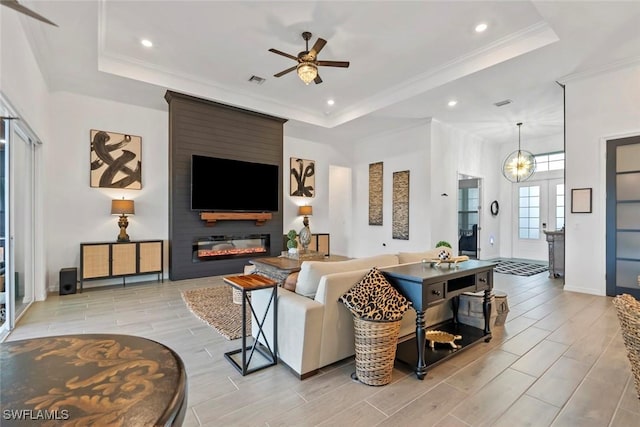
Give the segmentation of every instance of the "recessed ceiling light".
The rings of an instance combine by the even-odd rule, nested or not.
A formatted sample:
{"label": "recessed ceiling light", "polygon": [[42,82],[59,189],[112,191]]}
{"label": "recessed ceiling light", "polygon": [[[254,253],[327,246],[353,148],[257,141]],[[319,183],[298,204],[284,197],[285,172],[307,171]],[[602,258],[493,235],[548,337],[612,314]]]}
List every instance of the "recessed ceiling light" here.
{"label": "recessed ceiling light", "polygon": [[333,99],[329,99],[328,101],[327,99],[327,104],[331,106],[335,104],[335,101]]}
{"label": "recessed ceiling light", "polygon": [[484,32],[488,27],[489,26],[485,23],[480,23],[475,27],[475,31],[479,33]]}
{"label": "recessed ceiling light", "polygon": [[450,100],[447,105],[450,107],[455,107],[453,106],[457,105],[457,101],[455,100]]}
{"label": "recessed ceiling light", "polygon": [[152,47],[153,45],[153,44],[150,40],[146,39],[142,39],[141,42],[142,45],[146,47]]}

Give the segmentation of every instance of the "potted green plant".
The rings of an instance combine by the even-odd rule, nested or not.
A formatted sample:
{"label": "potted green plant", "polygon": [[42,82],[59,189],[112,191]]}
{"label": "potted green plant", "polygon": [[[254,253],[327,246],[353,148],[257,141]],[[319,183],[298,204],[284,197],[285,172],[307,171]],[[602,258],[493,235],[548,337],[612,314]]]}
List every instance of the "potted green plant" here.
{"label": "potted green plant", "polygon": [[442,240],[435,244],[435,246],[436,248],[441,247],[445,247],[452,248],[451,244],[449,242]]}
{"label": "potted green plant", "polygon": [[297,233],[295,230],[291,229],[287,234],[287,238],[288,238],[287,244],[288,252],[293,254],[297,253],[297,251],[298,243],[296,239],[297,237]]}

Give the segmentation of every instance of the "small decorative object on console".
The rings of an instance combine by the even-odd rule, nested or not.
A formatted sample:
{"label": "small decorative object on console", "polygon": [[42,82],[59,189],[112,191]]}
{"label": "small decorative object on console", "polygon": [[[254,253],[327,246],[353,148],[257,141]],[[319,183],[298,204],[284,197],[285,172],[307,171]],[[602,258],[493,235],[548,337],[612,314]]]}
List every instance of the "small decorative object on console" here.
{"label": "small decorative object on console", "polygon": [[455,340],[463,339],[461,335],[455,335],[442,331],[436,330],[426,331],[426,338],[429,342],[429,345],[433,350],[435,342],[436,343],[450,344],[453,349],[456,349],[460,347],[459,345],[455,344]]}
{"label": "small decorative object on console", "polygon": [[287,240],[287,247],[289,251],[289,253],[296,253],[298,244],[296,239],[297,235],[296,231],[292,229],[287,233],[288,242]]}

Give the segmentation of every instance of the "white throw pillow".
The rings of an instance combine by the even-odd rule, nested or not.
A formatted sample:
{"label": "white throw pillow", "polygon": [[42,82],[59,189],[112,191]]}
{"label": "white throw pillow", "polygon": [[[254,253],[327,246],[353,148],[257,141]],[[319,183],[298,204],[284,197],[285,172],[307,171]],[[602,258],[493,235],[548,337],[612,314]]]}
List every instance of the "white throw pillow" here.
{"label": "white throw pillow", "polygon": [[384,267],[398,264],[398,256],[394,254],[385,254],[364,258],[358,258],[353,260],[328,262],[320,261],[304,261],[301,266],[295,291],[298,294],[314,299],[321,277],[328,274],[358,270],[367,269],[374,267]]}

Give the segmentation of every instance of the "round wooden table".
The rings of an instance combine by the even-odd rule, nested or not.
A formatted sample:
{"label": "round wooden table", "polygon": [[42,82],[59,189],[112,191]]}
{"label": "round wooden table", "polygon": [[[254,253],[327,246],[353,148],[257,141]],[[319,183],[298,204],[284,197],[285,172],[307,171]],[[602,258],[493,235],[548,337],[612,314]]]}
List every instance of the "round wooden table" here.
{"label": "round wooden table", "polygon": [[78,334],[37,338],[10,342],[0,344],[0,422],[1,426],[22,425],[101,425],[124,426],[181,426],[187,404],[187,380],[183,362],[174,351],[160,343],[138,336],[103,334]]}

